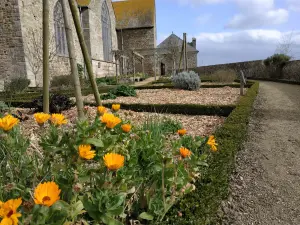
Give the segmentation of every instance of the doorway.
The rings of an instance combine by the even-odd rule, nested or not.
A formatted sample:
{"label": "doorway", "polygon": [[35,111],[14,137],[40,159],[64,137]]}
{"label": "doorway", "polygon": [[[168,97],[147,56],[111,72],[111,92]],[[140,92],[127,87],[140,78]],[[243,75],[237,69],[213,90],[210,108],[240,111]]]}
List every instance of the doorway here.
{"label": "doorway", "polygon": [[165,75],[165,64],[163,63],[161,63],[161,75]]}

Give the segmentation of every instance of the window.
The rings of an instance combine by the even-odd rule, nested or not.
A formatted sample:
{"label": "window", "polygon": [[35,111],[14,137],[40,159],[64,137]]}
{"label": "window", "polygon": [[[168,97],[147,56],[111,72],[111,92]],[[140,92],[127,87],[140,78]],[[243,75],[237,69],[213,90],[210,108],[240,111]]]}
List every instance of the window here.
{"label": "window", "polygon": [[58,0],[54,8],[54,21],[55,37],[56,49],[56,53],[61,56],[68,56],[68,50],[67,45],[66,34],[64,24],[63,12],[62,9],[61,0]]}
{"label": "window", "polygon": [[112,61],[112,47],[111,32],[111,28],[109,12],[106,2],[105,0],[102,5],[101,21],[102,23],[102,34],[103,50],[104,60],[107,61]]}

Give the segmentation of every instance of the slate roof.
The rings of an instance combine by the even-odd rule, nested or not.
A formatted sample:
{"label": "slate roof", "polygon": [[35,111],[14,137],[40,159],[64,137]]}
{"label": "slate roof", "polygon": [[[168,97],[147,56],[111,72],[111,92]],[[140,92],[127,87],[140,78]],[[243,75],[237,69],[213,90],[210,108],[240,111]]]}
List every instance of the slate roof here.
{"label": "slate roof", "polygon": [[116,18],[116,28],[119,29],[142,28],[149,27],[154,27],[155,25],[155,0],[125,0],[127,1],[122,1],[112,2]]}
{"label": "slate roof", "polygon": [[[168,37],[156,47],[159,48],[167,48],[171,45],[172,46],[178,46],[180,49],[181,52],[182,43],[183,45],[183,40],[176,35],[174,34],[172,34]],[[187,47],[187,52],[199,52],[199,51],[188,43],[187,42],[186,49]]]}

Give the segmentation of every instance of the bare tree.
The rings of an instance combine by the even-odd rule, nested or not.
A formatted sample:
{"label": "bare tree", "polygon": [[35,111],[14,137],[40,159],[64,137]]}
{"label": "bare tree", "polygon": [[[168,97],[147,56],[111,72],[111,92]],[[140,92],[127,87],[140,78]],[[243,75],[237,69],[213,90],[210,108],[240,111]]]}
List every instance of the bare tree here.
{"label": "bare tree", "polygon": [[276,54],[282,54],[292,57],[290,58],[294,58],[293,56],[293,52],[292,52],[294,44],[295,44],[293,40],[294,32],[289,32],[291,33],[282,34],[279,42],[276,48],[275,53]]}
{"label": "bare tree", "polygon": [[180,59],[181,48],[180,44],[177,39],[169,39],[167,43],[165,48],[166,52],[165,54],[166,58],[172,62],[172,74],[175,75],[177,69],[179,69],[178,67],[179,57]]}

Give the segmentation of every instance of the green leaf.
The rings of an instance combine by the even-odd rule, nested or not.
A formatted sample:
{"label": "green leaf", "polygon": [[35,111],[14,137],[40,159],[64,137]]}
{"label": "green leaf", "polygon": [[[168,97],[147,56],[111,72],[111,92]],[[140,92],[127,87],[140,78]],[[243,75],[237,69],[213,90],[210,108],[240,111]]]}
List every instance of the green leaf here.
{"label": "green leaf", "polygon": [[104,147],[104,145],[102,141],[102,140],[94,138],[90,138],[86,140],[87,145],[88,144],[91,144],[97,147]]}
{"label": "green leaf", "polygon": [[141,219],[149,220],[153,220],[153,216],[150,214],[146,212],[141,213],[139,216]]}
{"label": "green leaf", "polygon": [[120,206],[111,210],[109,209],[107,212],[109,215],[118,216],[122,214],[124,210],[123,206]]}
{"label": "green leaf", "polygon": [[119,221],[111,217],[106,214],[102,215],[101,218],[102,222],[108,225],[122,225],[124,224]]}

